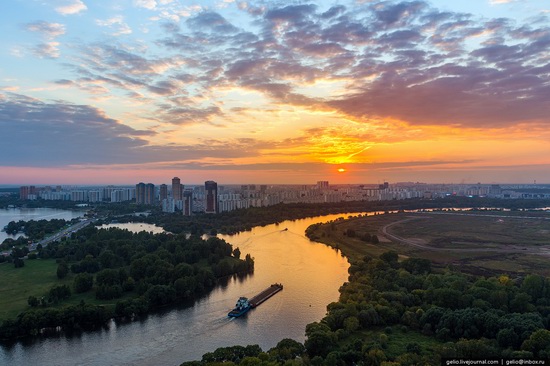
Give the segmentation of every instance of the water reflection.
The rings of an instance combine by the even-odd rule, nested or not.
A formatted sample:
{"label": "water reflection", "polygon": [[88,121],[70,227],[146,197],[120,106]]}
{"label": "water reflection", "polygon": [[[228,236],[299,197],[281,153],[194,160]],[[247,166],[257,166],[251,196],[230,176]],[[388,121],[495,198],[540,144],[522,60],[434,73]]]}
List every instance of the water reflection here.
{"label": "water reflection", "polygon": [[[294,221],[254,228],[249,231],[230,236],[220,236],[235,247],[239,247],[243,257],[249,252],[255,259],[255,271],[251,274],[226,277],[213,291],[196,301],[193,305],[164,309],[130,323],[112,321],[107,328],[91,332],[84,332],[68,336],[41,337],[2,348],[0,355],[0,364],[17,364],[96,365],[114,364],[119,365],[175,365],[184,361],[198,359],[205,353],[222,346],[258,344],[266,351],[283,338],[291,338],[304,342],[306,325],[323,317],[326,311],[326,305],[338,299],[338,289],[347,279],[348,264],[338,251],[321,244],[312,242],[304,236],[305,229],[311,224],[348,216],[340,214]],[[252,297],[276,281],[283,284],[285,289],[242,317],[236,319],[227,317],[227,313],[233,306],[239,296]]]}

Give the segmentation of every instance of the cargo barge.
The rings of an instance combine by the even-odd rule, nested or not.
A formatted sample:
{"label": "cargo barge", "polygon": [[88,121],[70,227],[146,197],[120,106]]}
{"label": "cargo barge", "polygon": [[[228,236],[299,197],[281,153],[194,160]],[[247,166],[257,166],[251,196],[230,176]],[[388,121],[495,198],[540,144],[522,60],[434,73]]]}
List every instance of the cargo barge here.
{"label": "cargo barge", "polygon": [[282,284],[272,284],[271,286],[261,292],[257,295],[249,299],[245,297],[240,297],[235,306],[235,308],[228,313],[228,316],[233,317],[238,317],[244,314],[250,310],[250,309],[260,305],[262,303],[283,289]]}

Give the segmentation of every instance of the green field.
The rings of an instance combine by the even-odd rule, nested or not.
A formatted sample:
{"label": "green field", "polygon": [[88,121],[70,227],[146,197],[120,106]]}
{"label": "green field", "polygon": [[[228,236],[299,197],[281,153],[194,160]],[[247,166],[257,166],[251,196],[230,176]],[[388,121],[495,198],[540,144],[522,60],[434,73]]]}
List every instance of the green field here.
{"label": "green field", "polygon": [[[443,213],[402,213],[353,218],[321,226],[315,232],[320,241],[342,250],[351,258],[360,258],[366,255],[377,256],[389,250],[396,250],[402,258],[410,256],[426,258],[443,267],[455,267],[459,270],[477,274],[492,275],[501,273],[518,274],[537,273],[546,276],[550,276],[550,217],[547,213],[476,212],[466,213],[447,212]],[[366,234],[377,234],[381,242],[375,245],[360,239]],[[395,235],[403,240],[385,237],[383,231],[384,226],[389,234]],[[347,236],[346,231],[352,229],[355,233],[354,237]]]}
{"label": "green field", "polygon": [[21,268],[14,268],[14,265],[10,263],[4,263],[0,265],[0,292],[2,295],[0,298],[0,319],[14,318],[23,310],[28,308],[27,300],[29,296],[33,296],[40,297],[47,293],[50,288],[55,284],[71,284],[71,280],[67,278],[63,280],[59,280],[56,275],[57,265],[53,259],[47,260],[38,259],[34,260],[25,260],[25,266]]}
{"label": "green field", "polygon": [[[30,308],[27,302],[29,296],[34,296],[39,298],[45,295],[53,286],[65,284],[72,288],[74,275],[69,275],[63,280],[58,279],[56,273],[58,266],[54,259],[37,259],[33,260],[25,260],[25,266],[21,268],[14,268],[14,265],[10,263],[0,263],[0,322],[6,319],[13,319],[20,313],[25,310]],[[80,294],[72,294],[70,298],[61,302],[56,306],[65,306],[71,304],[77,304],[82,300],[90,304],[99,304],[110,305],[115,303],[112,301],[96,300],[93,291]],[[131,294],[124,295],[130,297]]]}

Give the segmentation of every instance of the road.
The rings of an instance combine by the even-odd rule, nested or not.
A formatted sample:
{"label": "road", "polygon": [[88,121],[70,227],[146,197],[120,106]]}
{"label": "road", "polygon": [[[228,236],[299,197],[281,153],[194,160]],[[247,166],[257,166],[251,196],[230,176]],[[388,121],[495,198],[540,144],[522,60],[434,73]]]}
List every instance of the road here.
{"label": "road", "polygon": [[44,248],[50,243],[61,239],[69,236],[73,233],[94,222],[94,219],[85,219],[67,228],[63,229],[57,233],[38,242],[29,245],[29,251],[34,251],[40,243]]}

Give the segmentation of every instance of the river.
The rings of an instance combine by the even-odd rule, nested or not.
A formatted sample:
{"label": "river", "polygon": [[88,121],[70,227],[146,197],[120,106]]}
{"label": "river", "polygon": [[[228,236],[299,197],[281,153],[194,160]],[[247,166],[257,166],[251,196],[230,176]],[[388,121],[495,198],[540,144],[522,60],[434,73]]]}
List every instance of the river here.
{"label": "river", "polygon": [[[220,236],[235,247],[239,247],[243,256],[249,252],[255,259],[255,270],[253,274],[240,278],[234,277],[189,307],[173,308],[149,316],[143,320],[121,324],[112,321],[102,330],[86,332],[71,336],[41,337],[0,348],[0,365],[40,365],[44,364],[67,365],[178,365],[184,361],[200,359],[203,354],[223,346],[258,344],[265,352],[283,338],[290,338],[303,342],[305,338],[305,325],[319,320],[326,314],[326,305],[338,299],[338,289],[347,279],[348,262],[339,252],[322,244],[312,242],[304,236],[305,229],[312,224],[349,216],[346,214],[337,214],[292,221],[254,228],[250,231],[228,236]],[[261,305],[239,318],[230,318],[226,315],[240,296],[252,296],[275,282],[284,284],[283,290]],[[150,229],[143,224],[134,224],[136,230]]]}
{"label": "river", "polygon": [[[81,217],[87,212],[84,210],[69,210],[46,208],[10,208],[6,209],[0,209],[0,230],[4,228],[10,221],[17,221],[21,220],[26,221],[34,220],[36,221],[44,219],[46,220],[59,219],[71,220],[75,218]],[[7,235],[4,231],[0,231],[0,244],[7,238],[16,238],[22,235],[21,233],[13,235]]]}

